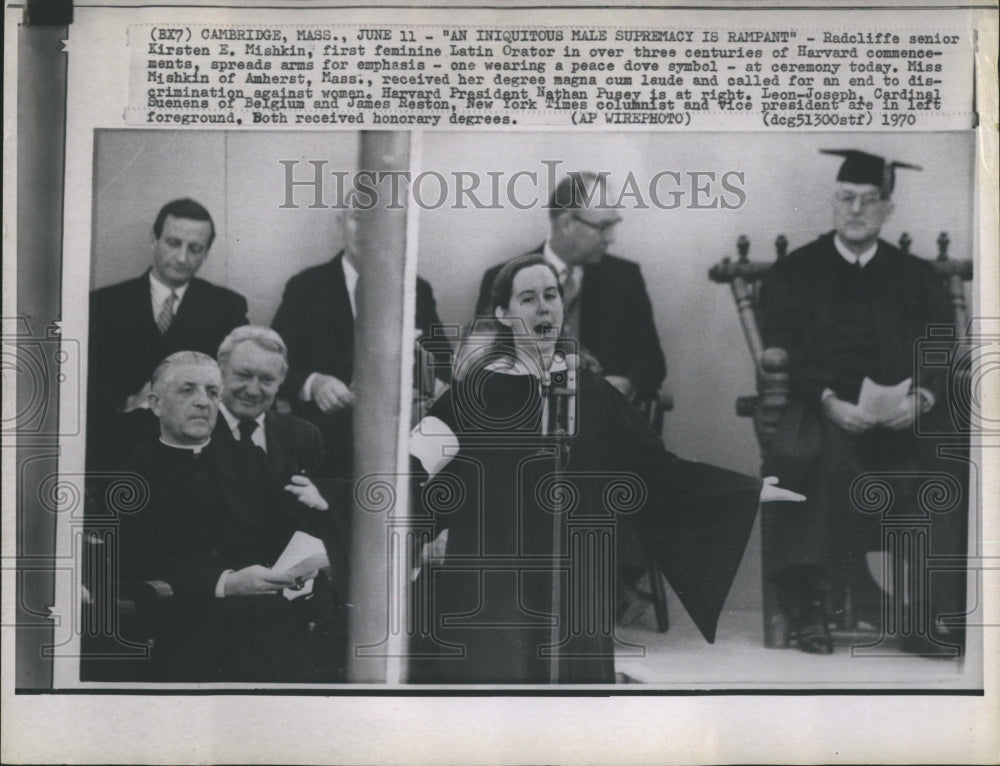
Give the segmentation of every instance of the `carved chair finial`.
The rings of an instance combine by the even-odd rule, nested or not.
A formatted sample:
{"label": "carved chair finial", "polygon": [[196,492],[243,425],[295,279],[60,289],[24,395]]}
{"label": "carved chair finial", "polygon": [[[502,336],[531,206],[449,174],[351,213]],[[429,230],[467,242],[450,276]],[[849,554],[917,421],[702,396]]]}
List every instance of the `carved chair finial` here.
{"label": "carved chair finial", "polygon": [[909,254],[912,243],[912,239],[907,232],[903,232],[899,240],[899,247],[901,251],[905,254]]}
{"label": "carved chair finial", "polygon": [[748,257],[750,246],[749,238],[745,235],[739,235],[737,242],[737,248],[739,256],[739,262],[744,263],[748,262]]}
{"label": "carved chair finial", "polygon": [[937,242],[938,250],[937,261],[944,261],[948,260],[948,248],[950,244],[950,239],[946,232],[941,232],[936,241]]}

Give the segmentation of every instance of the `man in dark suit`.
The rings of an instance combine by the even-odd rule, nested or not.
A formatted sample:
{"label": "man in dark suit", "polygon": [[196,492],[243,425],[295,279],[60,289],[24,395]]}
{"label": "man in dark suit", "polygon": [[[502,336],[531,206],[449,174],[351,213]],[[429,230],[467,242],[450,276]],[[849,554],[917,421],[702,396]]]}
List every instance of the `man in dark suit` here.
{"label": "man in dark suit", "polygon": [[[825,605],[826,578],[852,587],[853,606],[866,622],[882,623],[883,597],[868,572],[866,554],[883,549],[882,524],[905,517],[931,517],[917,489],[922,476],[952,473],[959,488],[968,467],[936,456],[936,440],[921,435],[914,425],[949,417],[943,376],[919,374],[917,350],[932,326],[953,323],[947,299],[929,262],[902,252],[878,237],[892,211],[896,167],[913,167],[852,149],[823,152],[843,156],[833,197],[834,229],[775,263],[760,297],[766,345],[787,350],[792,404],[818,424],[820,448],[814,465],[797,481],[809,500],[806,507],[774,514],[773,546],[782,560],[771,563],[773,580],[780,585],[799,650],[825,654],[833,651]],[[918,573],[930,581],[933,614],[910,582],[906,617],[912,631],[902,637],[902,647],[923,653],[961,644],[960,632],[940,624],[918,624],[917,616],[964,612],[964,573]],[[930,553],[958,556],[964,555],[965,511],[961,501],[949,513],[934,512]],[[891,411],[875,415],[858,403],[866,385],[897,386],[908,381],[910,388]],[[882,476],[893,504],[888,518],[862,507],[869,498],[858,499],[859,481],[871,473]],[[775,439],[790,441],[771,447],[783,454],[794,454],[796,436],[779,428]]]}
{"label": "man in dark suit", "polygon": [[100,463],[99,451],[115,438],[116,414],[147,406],[150,373],[163,358],[178,350],[192,350],[213,355],[221,341],[232,328],[246,323],[247,303],[242,295],[194,277],[208,255],[215,236],[214,222],[205,207],[190,199],[179,199],[166,204],[156,217],[151,234],[152,266],[141,276],[93,291],[90,305],[88,385],[88,462],[92,467]]}
{"label": "man in dark suit", "polygon": [[[344,247],[331,261],[307,269],[292,277],[286,285],[281,303],[271,325],[287,343],[290,367],[281,394],[290,402],[294,413],[316,424],[323,434],[326,456],[323,472],[325,476],[350,477],[353,466],[352,412],[355,393],[351,390],[355,353],[355,293],[360,253],[358,245],[358,211],[351,202],[339,213]],[[433,328],[440,324],[431,286],[418,276],[416,288],[416,313],[415,326],[422,339],[435,343]],[[446,378],[447,363],[443,362],[438,367],[441,378]],[[442,358],[447,356],[447,349],[434,348]]]}
{"label": "man in dark suit", "polygon": [[198,352],[181,351],[166,358],[152,373],[150,405],[160,424],[160,439],[147,441],[133,451],[128,467],[147,481],[148,501],[143,508],[122,517],[120,532],[121,572],[125,579],[155,579],[167,582],[174,594],[155,649],[157,680],[200,681],[318,681],[307,634],[308,604],[287,601],[279,592],[297,585],[296,577],[271,568],[301,521],[292,508],[304,503],[322,507],[323,500],[311,485],[297,484],[298,503],[268,480],[267,456],[246,437],[240,441],[219,439],[215,430],[223,384],[216,361]]}
{"label": "man in dark suit", "polygon": [[[577,339],[599,362],[608,381],[630,399],[655,397],[666,375],[666,366],[654,322],[651,305],[639,265],[606,252],[614,237],[614,230],[620,220],[617,210],[603,203],[606,193],[604,179],[589,173],[572,173],[558,184],[549,202],[550,232],[548,239],[533,252],[542,253],[555,268],[563,287],[565,312],[564,334]],[[483,275],[475,316],[490,316],[490,292],[493,281],[503,264],[496,264]]]}

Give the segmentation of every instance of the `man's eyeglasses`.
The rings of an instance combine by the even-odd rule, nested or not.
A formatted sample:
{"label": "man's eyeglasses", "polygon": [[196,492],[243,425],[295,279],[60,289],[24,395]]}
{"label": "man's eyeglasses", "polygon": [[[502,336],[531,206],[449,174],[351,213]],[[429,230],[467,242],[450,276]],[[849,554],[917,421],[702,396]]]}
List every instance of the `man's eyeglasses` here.
{"label": "man's eyeglasses", "polygon": [[619,224],[621,219],[616,219],[600,222],[595,222],[589,221],[581,217],[577,213],[572,213],[571,216],[574,220],[579,222],[590,228],[595,230],[602,234],[607,232]]}
{"label": "man's eyeglasses", "polygon": [[840,203],[848,207],[853,207],[856,202],[859,203],[861,208],[868,208],[876,204],[884,199],[878,192],[871,192],[859,195],[850,191],[838,191],[835,195],[835,199]]}

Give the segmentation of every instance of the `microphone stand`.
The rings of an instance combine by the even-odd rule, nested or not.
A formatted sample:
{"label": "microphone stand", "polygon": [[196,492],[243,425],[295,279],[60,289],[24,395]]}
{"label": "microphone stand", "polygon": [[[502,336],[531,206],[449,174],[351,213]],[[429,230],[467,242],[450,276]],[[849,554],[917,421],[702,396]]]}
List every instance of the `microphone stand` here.
{"label": "microphone stand", "polygon": [[[570,444],[569,437],[575,433],[575,417],[576,371],[567,369],[556,374],[558,378],[554,385],[551,370],[544,370],[541,382],[542,412],[542,438],[547,442],[550,436],[554,445],[553,480],[556,484],[555,505],[553,509],[552,546],[552,574],[551,607],[555,618],[551,630],[549,683],[559,683],[559,647],[561,642],[562,594],[560,569],[557,565],[563,555],[563,542],[566,520],[562,518],[562,504],[559,500],[561,494],[558,488],[559,477],[569,461]],[[569,629],[569,614],[565,629]],[[572,571],[568,579],[572,582]]]}

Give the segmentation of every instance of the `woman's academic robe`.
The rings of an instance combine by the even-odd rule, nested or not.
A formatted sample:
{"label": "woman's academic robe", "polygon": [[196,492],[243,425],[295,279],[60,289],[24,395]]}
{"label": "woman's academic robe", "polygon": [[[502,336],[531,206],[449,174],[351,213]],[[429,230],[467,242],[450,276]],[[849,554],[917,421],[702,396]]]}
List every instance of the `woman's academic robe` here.
{"label": "woman's academic robe", "polygon": [[[615,528],[628,518],[707,640],[713,642],[720,612],[742,557],[758,506],[761,480],[671,455],[638,412],[603,379],[581,368],[576,396],[565,402],[576,414],[577,432],[561,439],[541,435],[543,400],[539,378],[493,365],[454,383],[415,430],[411,444],[433,476],[418,494],[416,516],[449,531],[445,558],[425,566],[416,587],[415,622],[426,626],[412,643],[411,681],[417,683],[614,683],[615,618]],[[445,447],[457,438],[458,451]]]}

